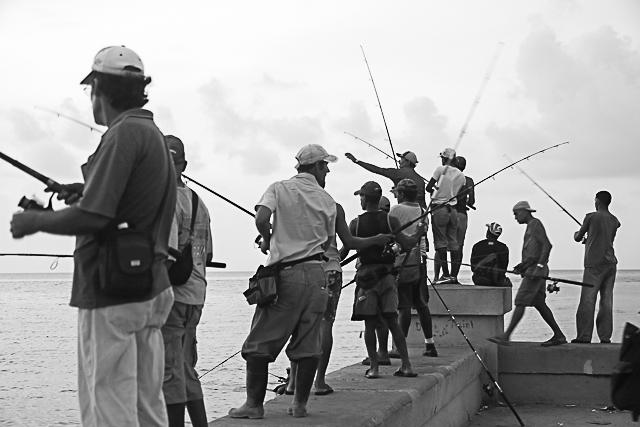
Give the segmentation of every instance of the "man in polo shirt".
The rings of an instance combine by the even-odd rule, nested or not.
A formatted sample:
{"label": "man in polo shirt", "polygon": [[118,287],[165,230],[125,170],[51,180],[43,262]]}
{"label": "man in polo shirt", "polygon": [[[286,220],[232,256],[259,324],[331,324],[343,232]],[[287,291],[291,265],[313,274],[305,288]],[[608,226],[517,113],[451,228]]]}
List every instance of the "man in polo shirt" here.
{"label": "man in polo shirt", "polygon": [[266,266],[279,265],[278,299],[275,305],[256,308],[250,332],[242,348],[242,355],[246,362],[247,400],[241,407],[230,410],[229,415],[234,418],[262,418],[264,414],[263,404],[266,392],[268,376],[268,364],[274,361],[288,340],[292,338],[286,350],[289,360],[298,363],[293,402],[288,412],[295,417],[304,417],[307,413],[307,403],[321,353],[320,328],[328,297],[322,262],[324,252],[328,249],[335,235],[336,223],[336,204],[330,195],[323,189],[326,175],[329,171],[328,162],[337,162],[337,157],[330,155],[321,145],[311,144],[302,148],[296,156],[298,174],[290,179],[274,183],[268,188],[256,206],[256,226],[263,239],[261,245],[262,252],[268,255]]}
{"label": "man in polo shirt", "polygon": [[[80,84],[90,85],[93,113],[96,123],[108,127],[97,149],[82,167],[84,183],[65,186],[57,198],[72,206],[58,211],[28,211],[14,215],[11,225],[13,237],[18,238],[38,232],[77,236],[71,305],[78,308],[78,389],[82,426],[167,426],[167,414],[162,389],[164,369],[164,350],[161,329],[171,309],[173,294],[165,265],[170,230],[176,202],[175,174],[170,155],[162,134],[154,123],[152,113],[140,108],[148,102],[145,89],[152,79],[145,76],[142,61],[133,51],[122,46],[103,48],[95,57],[91,72]],[[113,296],[102,290],[99,272],[99,243],[96,233],[123,222],[149,233],[154,244],[153,279],[151,290],[145,295],[133,297]]]}
{"label": "man in polo shirt", "polygon": [[418,162],[417,156],[412,151],[407,151],[401,154],[396,152],[396,156],[399,157],[399,168],[383,168],[358,160],[350,153],[345,154],[346,157],[356,164],[371,172],[388,178],[393,181],[394,186],[398,184],[402,179],[411,179],[416,183],[418,190],[417,201],[422,208],[426,209],[425,192],[425,179],[416,172],[415,168]]}
{"label": "man in polo shirt", "polygon": [[[436,169],[426,188],[431,195],[431,214],[434,245],[436,253],[435,271],[435,284],[446,284],[457,283],[457,278],[450,276],[447,261],[447,251],[451,252],[452,261],[458,259],[458,244],[457,239],[458,219],[455,207],[457,201],[456,197],[465,183],[465,178],[461,171],[454,166],[456,154],[452,148],[447,148],[440,153],[442,165]],[[437,279],[441,268],[443,273],[442,278]]]}
{"label": "man in polo shirt", "polygon": [[[183,142],[173,135],[167,135],[165,139],[170,150],[175,168],[177,191],[177,200],[174,219],[174,230],[171,237],[177,240],[170,245],[182,252],[186,245],[191,245],[192,263],[191,274],[185,283],[175,283],[173,288],[175,300],[169,316],[162,330],[165,346],[165,374],[163,388],[169,420],[169,427],[184,427],[185,408],[188,412],[193,427],[207,427],[207,420],[201,384],[195,368],[198,357],[197,350],[196,329],[200,321],[206,293],[206,263],[212,260],[212,242],[209,213],[201,198],[183,183],[181,176],[187,165]],[[193,214],[194,201],[196,207],[194,218]]]}

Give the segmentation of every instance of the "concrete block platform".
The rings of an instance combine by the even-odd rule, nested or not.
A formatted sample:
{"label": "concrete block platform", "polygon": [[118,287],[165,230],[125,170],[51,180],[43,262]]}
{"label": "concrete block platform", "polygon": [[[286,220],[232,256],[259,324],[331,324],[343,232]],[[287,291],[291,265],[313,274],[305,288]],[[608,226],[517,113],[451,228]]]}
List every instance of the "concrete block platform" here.
{"label": "concrete block platform", "polygon": [[[380,366],[381,377],[377,379],[368,379],[364,377],[366,366],[357,363],[328,374],[327,381],[336,391],[326,396],[311,395],[308,406],[309,414],[306,418],[296,419],[286,414],[293,396],[279,396],[265,404],[265,418],[261,420],[235,419],[224,417],[211,422],[209,426],[301,426],[414,426],[437,427],[461,427],[467,425],[482,404],[481,365],[473,352],[467,347],[438,347],[439,358],[422,357],[423,346],[412,346],[409,350],[414,372],[420,374],[415,378],[402,378],[392,376],[400,364],[400,360],[392,359],[392,366]],[[484,346],[477,349],[482,358]]]}
{"label": "concrete block platform", "polygon": [[499,382],[511,403],[526,404],[553,404],[557,405],[574,404],[588,404],[610,406],[610,392],[611,374],[619,356],[620,344],[567,344],[550,347],[541,347],[540,343],[514,342],[509,346],[499,346]]}

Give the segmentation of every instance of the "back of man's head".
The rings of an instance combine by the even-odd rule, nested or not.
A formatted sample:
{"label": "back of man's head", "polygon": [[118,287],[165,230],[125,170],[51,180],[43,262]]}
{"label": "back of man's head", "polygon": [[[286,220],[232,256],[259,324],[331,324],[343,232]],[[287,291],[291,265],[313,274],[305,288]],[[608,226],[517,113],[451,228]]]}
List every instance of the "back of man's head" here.
{"label": "back of man's head", "polygon": [[607,191],[602,190],[604,191],[600,191],[597,193],[595,198],[600,201],[603,205],[608,207],[610,205],[612,198],[611,194]]}
{"label": "back of man's head", "polygon": [[466,167],[466,160],[465,158],[461,156],[457,156],[455,159],[455,165],[460,171],[464,171]]}
{"label": "back of man's head", "polygon": [[396,189],[397,193],[402,196],[402,201],[407,202],[415,202],[417,195],[417,185],[412,179],[406,178],[397,183]]}

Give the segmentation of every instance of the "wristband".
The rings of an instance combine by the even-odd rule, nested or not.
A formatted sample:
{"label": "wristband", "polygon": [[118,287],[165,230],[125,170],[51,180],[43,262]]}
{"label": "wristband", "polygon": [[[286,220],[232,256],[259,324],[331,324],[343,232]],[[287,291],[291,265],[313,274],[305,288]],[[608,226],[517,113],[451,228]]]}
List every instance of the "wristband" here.
{"label": "wristband", "polygon": [[537,264],[536,266],[539,268],[544,268],[544,265],[542,264]]}

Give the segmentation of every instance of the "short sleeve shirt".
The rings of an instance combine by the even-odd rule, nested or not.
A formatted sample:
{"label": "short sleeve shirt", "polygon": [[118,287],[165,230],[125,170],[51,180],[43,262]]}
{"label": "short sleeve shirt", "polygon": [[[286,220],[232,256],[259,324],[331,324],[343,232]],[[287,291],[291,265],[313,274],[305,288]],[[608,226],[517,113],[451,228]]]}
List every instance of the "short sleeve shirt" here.
{"label": "short sleeve shirt", "polygon": [[81,168],[85,182],[82,199],[76,205],[78,209],[114,220],[124,221],[138,229],[150,233],[155,245],[154,249],[155,257],[152,269],[153,285],[151,293],[136,299],[111,297],[102,293],[98,277],[98,243],[96,237],[91,234],[77,236],[74,254],[74,271],[71,301],[72,306],[89,309],[148,300],[153,298],[170,286],[165,264],[168,242],[176,198],[175,174],[169,151],[162,134],[156,126],[151,112],[140,109],[131,109],[116,118],[102,138],[98,147]]}
{"label": "short sleeve shirt", "polygon": [[615,256],[613,245],[617,230],[620,226],[620,223],[616,217],[610,213],[597,211],[586,215],[583,223],[588,226],[587,237],[585,247],[584,267],[593,267],[601,265],[606,265],[617,264],[617,259]]}
{"label": "short sleeve shirt", "polygon": [[437,205],[447,203],[452,206],[456,206],[457,200],[455,198],[466,181],[464,176],[460,170],[452,166],[446,165],[437,167],[433,175],[437,187],[431,195],[432,203]]}
{"label": "short sleeve shirt", "polygon": [[[402,203],[392,206],[389,213],[390,216],[395,217],[399,220],[400,224],[405,224],[416,219],[418,217],[422,215],[423,211],[418,203],[406,202],[402,202]],[[414,247],[410,253],[410,258],[406,261],[408,266],[420,264],[420,254],[421,252],[426,254],[426,248],[423,238],[419,246]],[[417,221],[402,231],[403,234],[410,236],[414,234],[417,227]],[[405,254],[402,254],[396,257],[396,265],[399,266],[404,262]]]}
{"label": "short sleeve shirt", "polygon": [[318,254],[324,253],[323,245],[335,235],[335,225],[337,214],[335,201],[317,182],[314,176],[308,173],[300,173],[290,179],[271,184],[255,207],[266,206],[273,214],[272,229],[269,254],[265,266],[270,266],[280,262],[294,261]]}
{"label": "short sleeve shirt", "polygon": [[210,218],[207,208],[199,197],[194,226],[191,231],[192,205],[193,191],[187,187],[177,187],[177,200],[174,218],[174,226],[177,230],[178,240],[177,249],[181,251],[188,242],[191,234],[193,265],[192,274],[185,284],[173,287],[175,301],[192,305],[200,305],[205,303],[206,283],[206,263],[207,255],[212,253],[212,240],[210,224]]}
{"label": "short sleeve shirt", "polygon": [[384,168],[380,174],[392,180],[395,186],[403,179],[412,179],[415,183],[417,187],[417,193],[416,202],[424,208],[426,208],[425,195],[425,183],[424,178],[417,173],[414,168],[410,167],[400,168],[401,169],[391,168]]}

